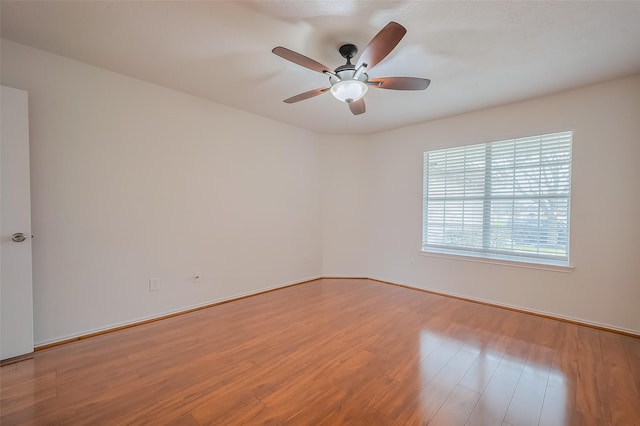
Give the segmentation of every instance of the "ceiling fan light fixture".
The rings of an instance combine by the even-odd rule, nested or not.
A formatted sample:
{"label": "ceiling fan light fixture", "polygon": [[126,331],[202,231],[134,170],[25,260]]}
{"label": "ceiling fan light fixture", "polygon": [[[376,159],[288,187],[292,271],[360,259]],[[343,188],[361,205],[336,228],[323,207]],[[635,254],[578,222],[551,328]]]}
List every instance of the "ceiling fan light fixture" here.
{"label": "ceiling fan light fixture", "polygon": [[358,80],[342,80],[332,85],[330,91],[335,98],[343,102],[347,103],[358,100],[366,94],[368,89],[368,85],[362,81]]}
{"label": "ceiling fan light fixture", "polygon": [[363,98],[367,92],[369,86],[380,89],[405,90],[424,90],[429,86],[430,80],[422,78],[410,77],[380,77],[369,80],[368,72],[387,57],[399,43],[406,33],[406,28],[396,22],[391,21],[380,30],[369,43],[361,54],[356,64],[351,62],[359,50],[352,44],[343,44],[338,50],[341,56],[346,59],[346,63],[336,68],[333,72],[326,66],[301,54],[281,46],[275,47],[272,52],[286,60],[329,77],[330,86],[307,91],[283,100],[286,103],[293,103],[317,96],[328,91],[338,100],[348,104],[349,109],[353,115],[363,114],[367,109]]}

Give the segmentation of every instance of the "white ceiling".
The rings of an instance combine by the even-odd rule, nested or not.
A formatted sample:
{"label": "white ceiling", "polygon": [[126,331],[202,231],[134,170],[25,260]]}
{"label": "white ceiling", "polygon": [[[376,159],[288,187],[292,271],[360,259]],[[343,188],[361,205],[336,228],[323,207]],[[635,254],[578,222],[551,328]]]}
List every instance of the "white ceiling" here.
{"label": "white ceiling", "polygon": [[[640,1],[618,2],[539,2],[370,1],[195,1],[41,1],[1,1],[1,37],[247,111],[322,133],[372,133],[446,116],[503,104],[640,72]],[[295,65],[271,53],[272,48],[281,44],[333,68],[344,63],[336,48],[349,41],[361,49],[391,19],[407,27],[408,33],[389,57],[369,73],[370,77],[412,76],[432,79],[431,86],[425,91],[414,92],[373,89],[366,94],[367,113],[354,117],[346,106],[327,93],[292,105],[281,101],[295,94],[328,85],[326,76]]]}

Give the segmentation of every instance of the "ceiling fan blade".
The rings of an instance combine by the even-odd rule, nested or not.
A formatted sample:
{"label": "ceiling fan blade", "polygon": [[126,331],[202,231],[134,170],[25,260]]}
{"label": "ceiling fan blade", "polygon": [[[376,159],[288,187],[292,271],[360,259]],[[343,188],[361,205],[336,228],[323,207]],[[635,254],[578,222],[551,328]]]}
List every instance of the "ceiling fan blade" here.
{"label": "ceiling fan blade", "polygon": [[314,60],[303,55],[281,46],[273,48],[272,52],[277,55],[296,64],[320,73],[331,72],[329,68],[322,64]]}
{"label": "ceiling fan blade", "polygon": [[371,69],[384,59],[395,47],[400,41],[406,33],[407,30],[401,25],[392,21],[386,25],[383,29],[378,32],[365,48],[357,62],[356,69],[360,67],[363,64],[367,64],[367,70]]}
{"label": "ceiling fan blade", "polygon": [[350,109],[353,114],[354,115],[358,115],[364,113],[366,109],[365,105],[364,100],[363,98],[357,99],[359,100],[349,102],[348,104]]}
{"label": "ceiling fan blade", "polygon": [[316,89],[305,92],[294,96],[284,100],[283,102],[288,103],[293,103],[308,99],[312,97],[314,97],[323,93],[329,90],[330,88],[328,87],[326,88]]}
{"label": "ceiling fan blade", "polygon": [[381,78],[377,78],[369,79],[369,83],[375,83],[371,86],[384,89],[401,90],[425,90],[431,84],[429,79],[410,77],[383,77]]}

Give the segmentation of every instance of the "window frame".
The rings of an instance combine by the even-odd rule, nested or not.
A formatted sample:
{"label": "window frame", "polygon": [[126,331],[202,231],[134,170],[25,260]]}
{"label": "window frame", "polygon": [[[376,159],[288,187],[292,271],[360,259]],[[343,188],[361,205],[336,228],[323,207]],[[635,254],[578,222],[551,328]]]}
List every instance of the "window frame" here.
{"label": "window frame", "polygon": [[[572,270],[571,259],[570,240],[573,157],[573,146],[574,130],[564,130],[556,132],[489,142],[429,150],[423,152],[423,168],[422,239],[420,252],[424,255],[473,261],[487,263],[505,264],[515,266],[566,271]],[[487,175],[491,176],[492,170],[491,148],[500,144],[524,142],[522,146],[526,147],[527,139],[531,145],[536,138],[541,145],[544,138],[550,137],[568,138],[568,162],[567,193],[562,195],[554,194],[548,188],[544,194],[538,194],[537,198],[547,200],[557,199],[566,202],[566,257],[556,257],[539,253],[541,248],[540,239],[541,233],[536,233],[537,242],[535,254],[511,251],[505,249],[495,250],[489,246],[490,230],[496,231],[491,222],[492,202],[499,200],[501,196],[496,196],[491,193],[491,181],[487,190]],[[481,196],[459,197],[463,201],[475,198],[482,200],[482,244],[480,248],[428,243],[429,235],[428,231],[429,221],[429,198],[435,199],[440,197],[429,197],[428,174],[429,153],[473,149],[473,147],[484,147],[485,152],[489,153],[483,164],[484,175],[482,184],[484,188]],[[513,195],[504,198],[514,203],[519,199],[533,200],[537,196],[529,196],[515,195],[515,188]],[[466,174],[468,165],[465,153],[464,168]],[[514,153],[514,173],[518,170]],[[517,216],[513,212],[509,220],[516,220]],[[542,172],[545,163],[539,162],[539,168]],[[540,212],[536,222],[541,223]],[[443,195],[442,200],[448,198]],[[446,182],[443,187],[447,189]]]}

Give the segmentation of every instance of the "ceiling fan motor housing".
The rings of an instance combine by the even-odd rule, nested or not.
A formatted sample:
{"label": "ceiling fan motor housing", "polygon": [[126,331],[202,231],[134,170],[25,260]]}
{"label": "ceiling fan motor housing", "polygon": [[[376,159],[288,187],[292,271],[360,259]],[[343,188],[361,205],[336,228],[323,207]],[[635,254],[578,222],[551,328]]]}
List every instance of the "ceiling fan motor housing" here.
{"label": "ceiling fan motor housing", "polygon": [[352,44],[345,44],[341,46],[340,45],[339,52],[342,57],[343,57],[349,61],[352,58],[357,54],[358,50],[356,46]]}
{"label": "ceiling fan motor housing", "polygon": [[351,59],[357,54],[358,50],[356,46],[352,44],[344,44],[339,49],[340,54],[347,60],[346,64],[340,66],[335,69],[335,75],[330,75],[329,79],[332,86],[341,81],[346,81],[355,80],[360,81],[366,84],[368,81],[368,75],[362,70],[360,74],[355,78],[354,77],[356,73],[356,67],[351,63]]}
{"label": "ceiling fan motor housing", "polygon": [[335,72],[335,76],[330,74],[329,79],[330,83],[333,85],[341,81],[345,81],[354,80],[360,81],[366,84],[368,80],[368,75],[362,71],[358,77],[354,79],[354,76],[357,70],[352,66],[349,68],[343,68],[346,66],[342,66],[337,68]]}

